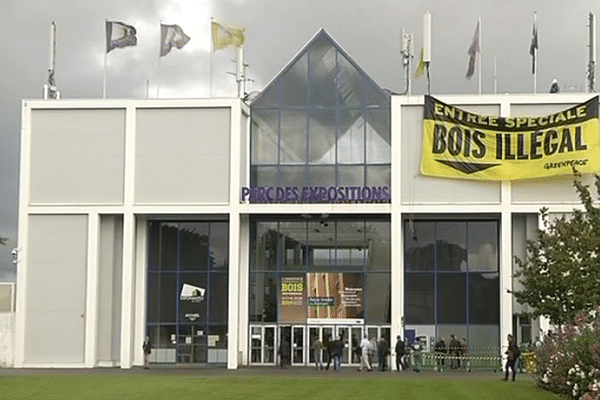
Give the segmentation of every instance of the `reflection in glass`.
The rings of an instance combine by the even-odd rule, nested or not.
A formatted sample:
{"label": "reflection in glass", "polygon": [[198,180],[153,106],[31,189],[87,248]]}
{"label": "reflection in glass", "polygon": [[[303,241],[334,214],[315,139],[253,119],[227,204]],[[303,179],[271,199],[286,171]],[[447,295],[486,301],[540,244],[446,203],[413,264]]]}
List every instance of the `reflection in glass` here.
{"label": "reflection in glass", "polygon": [[307,185],[307,169],[305,165],[299,166],[282,166],[280,170],[281,174],[281,185],[286,186],[297,186],[300,188]]}
{"label": "reflection in glass", "polygon": [[309,124],[309,133],[308,137],[309,141],[310,157],[309,161],[313,164],[335,164],[336,160],[336,137],[335,114],[333,111],[322,111],[316,110],[311,113]]}
{"label": "reflection in glass", "polygon": [[433,271],[435,267],[435,226],[434,222],[422,222],[416,221],[412,222],[408,221],[405,224],[405,242],[404,246],[405,250],[405,271]]}
{"label": "reflection in glass", "polygon": [[278,168],[274,166],[251,166],[251,178],[254,186],[262,186],[267,187],[274,186],[278,186]]}
{"label": "reflection in glass", "polygon": [[338,185],[343,186],[356,186],[360,187],[364,186],[364,166],[338,166],[338,176],[339,178]]}
{"label": "reflection in glass", "polygon": [[306,136],[301,133],[307,132],[307,119],[305,110],[283,110],[281,113],[281,127],[280,159],[282,164],[305,164],[307,160],[307,153]]}
{"label": "reflection in glass", "polygon": [[386,273],[369,273],[367,276],[366,294],[367,298],[365,321],[367,323],[391,323],[391,287],[390,274]]}
{"label": "reflection in glass", "polygon": [[180,233],[181,251],[180,258],[181,270],[186,271],[206,271],[209,256],[208,252],[209,242],[208,244],[209,223],[182,223],[180,227]]}
{"label": "reflection in glass", "polygon": [[437,222],[436,227],[437,239],[436,243],[437,247],[437,262],[438,270],[451,271],[461,271],[466,272],[467,268],[466,227],[466,222],[453,222]]}
{"label": "reflection in glass", "polygon": [[389,164],[384,166],[367,166],[366,176],[366,180],[365,185],[370,187],[375,186],[384,186],[391,187],[391,168]]}
{"label": "reflection in glass", "polygon": [[324,36],[317,38],[309,49],[310,59],[310,68],[309,75],[311,102],[315,107],[331,107],[335,105],[336,91],[335,83],[336,81],[336,50]]}
{"label": "reflection in glass", "polygon": [[365,227],[367,235],[368,249],[366,256],[368,270],[373,271],[380,271],[391,272],[391,253],[390,230],[390,224],[387,222],[366,221]]}
{"label": "reflection in glass", "polygon": [[498,225],[497,221],[476,221],[468,223],[468,258],[469,270],[473,272],[478,271],[482,272],[487,271],[493,272],[498,271]]}
{"label": "reflection in glass", "polygon": [[411,273],[405,275],[405,324],[435,324],[435,306],[434,273]]}
{"label": "reflection in glass", "polygon": [[228,224],[225,222],[213,222],[210,226],[210,256],[209,260],[211,265],[211,270],[227,271],[228,267],[228,258],[229,254],[228,241]]}
{"label": "reflection in glass", "polygon": [[365,159],[364,155],[365,135],[365,123],[361,112],[353,109],[340,110],[340,122],[337,145],[338,145],[337,158],[339,164],[363,164]]}
{"label": "reflection in glass", "polygon": [[308,72],[308,53],[305,53],[292,65],[290,67],[281,78],[280,81],[283,86],[283,102],[289,107],[306,107],[307,101],[307,79],[306,79]]}
{"label": "reflection in glass", "polygon": [[272,164],[277,162],[278,146],[278,114],[276,110],[253,110],[252,115],[252,151],[251,156],[253,165],[262,164]]}
{"label": "reflection in glass", "polygon": [[250,322],[277,322],[277,286],[276,273],[254,273],[250,274]]}
{"label": "reflection in glass", "polygon": [[148,276],[148,291],[147,295],[148,301],[148,313],[147,320],[150,322],[176,322],[176,308],[177,294],[176,273],[150,273]]}
{"label": "reflection in glass", "polygon": [[499,321],[499,284],[499,273],[469,273],[469,321],[473,324],[497,324]]}
{"label": "reflection in glass", "polygon": [[391,139],[390,118],[390,114],[388,110],[380,110],[370,109],[368,119],[366,130],[367,152],[367,163],[372,164],[387,164],[391,162]]}
{"label": "reflection in glass", "polygon": [[466,273],[446,273],[437,275],[437,289],[438,293],[437,298],[438,323],[466,323]]}

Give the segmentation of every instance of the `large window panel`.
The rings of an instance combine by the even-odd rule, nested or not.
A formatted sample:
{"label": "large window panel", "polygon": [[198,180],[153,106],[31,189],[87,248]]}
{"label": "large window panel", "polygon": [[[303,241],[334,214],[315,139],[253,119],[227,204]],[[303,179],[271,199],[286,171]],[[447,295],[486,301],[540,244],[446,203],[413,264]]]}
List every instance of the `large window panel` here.
{"label": "large window panel", "polygon": [[367,324],[386,323],[391,323],[391,282],[389,273],[368,273],[366,279],[367,283],[366,288],[366,293],[367,299],[365,321]]}
{"label": "large window panel", "polygon": [[275,166],[251,166],[251,180],[254,186],[260,186],[265,187],[278,186],[278,168]]}
{"label": "large window panel", "polygon": [[283,85],[283,99],[285,107],[306,107],[307,103],[307,86],[308,64],[308,54],[306,53],[300,57],[280,79],[280,84]]}
{"label": "large window panel", "polygon": [[365,122],[361,111],[356,109],[340,109],[340,123],[337,142],[338,146],[337,155],[338,163],[349,164],[363,164],[365,159]]}
{"label": "large window panel", "polygon": [[471,324],[499,324],[499,300],[500,296],[499,289],[499,273],[469,273],[469,320]]}
{"label": "large window panel", "polygon": [[253,110],[252,115],[252,151],[251,156],[253,165],[262,164],[273,164],[278,162],[278,148],[279,144],[278,125],[278,110]]}
{"label": "large window panel", "polygon": [[309,80],[311,84],[310,86],[311,102],[315,107],[331,107],[335,105],[336,93],[336,85],[335,87],[337,64],[336,59],[337,57],[336,50],[324,36],[320,36],[309,49],[310,61]]}
{"label": "large window panel", "polygon": [[281,173],[281,185],[286,186],[298,186],[299,188],[307,185],[307,169],[305,164],[300,166],[282,166],[280,171]]}
{"label": "large window panel", "polygon": [[277,251],[278,243],[277,222],[259,222],[254,225],[254,239],[253,254],[251,268],[255,270],[277,270]]}
{"label": "large window panel", "polygon": [[389,188],[391,185],[391,165],[386,165],[384,166],[367,166],[366,176],[366,180],[365,185],[370,187],[375,186],[375,187],[382,186],[386,186]]}
{"label": "large window panel", "polygon": [[435,324],[435,282],[433,273],[407,273],[405,276],[405,324]]}
{"label": "large window panel", "polygon": [[335,186],[336,182],[336,175],[335,166],[317,166],[310,166],[310,186],[322,186],[326,187]]}
{"label": "large window panel", "polygon": [[160,232],[160,237],[159,241],[160,245],[160,263],[159,270],[166,271],[174,271],[177,267],[178,243],[178,224],[162,224]]}
{"label": "large window panel", "polygon": [[314,164],[334,164],[336,160],[336,135],[335,112],[331,111],[314,110],[311,114],[309,122],[309,133],[308,137],[310,154],[309,161]]}
{"label": "large window panel", "polygon": [[182,271],[204,271],[208,270],[209,236],[209,223],[182,223],[180,229],[180,240],[181,244],[180,255],[180,267]]}
{"label": "large window panel", "polygon": [[371,221],[367,221],[365,225],[368,246],[367,261],[367,267],[369,271],[391,271],[391,253],[390,230],[390,223],[383,221],[379,222]]}
{"label": "large window panel", "polygon": [[213,222],[210,226],[210,264],[211,270],[223,271],[227,271],[229,266],[228,261],[229,254],[228,235],[228,222]]}
{"label": "large window panel", "polygon": [[405,224],[405,271],[433,271],[435,267],[435,222],[419,222],[415,221],[411,224],[409,220]]}
{"label": "large window panel", "polygon": [[281,270],[287,270],[292,271],[305,270],[306,266],[306,252],[307,230],[306,222],[302,221],[281,221],[279,225],[280,240],[279,245],[280,250],[278,258]]}
{"label": "large window panel", "polygon": [[250,303],[249,307],[250,317],[249,315],[250,322],[277,322],[277,277],[275,273],[250,273]]}
{"label": "large window panel", "polygon": [[304,164],[307,160],[307,147],[306,143],[307,121],[306,111],[302,110],[281,110],[281,121],[280,160],[282,164]]}
{"label": "large window panel", "polygon": [[343,186],[357,186],[361,187],[364,186],[364,176],[365,172],[363,166],[338,166],[338,185]]}
{"label": "large window panel", "polygon": [[366,245],[365,238],[365,223],[362,219],[358,221],[337,221],[337,264],[340,270],[349,271],[355,270],[358,271],[363,270],[369,252]]}
{"label": "large window panel", "polygon": [[327,270],[332,271],[335,267],[335,223],[324,220],[319,221],[312,221],[308,223],[308,236],[309,252],[310,256],[309,263],[314,270]]}
{"label": "large window panel", "polygon": [[498,271],[498,225],[496,221],[477,221],[468,223],[468,258],[469,270],[472,272],[494,272]]}
{"label": "large window panel", "polygon": [[461,271],[466,272],[467,268],[466,224],[466,222],[458,221],[438,222],[436,225],[437,243],[437,262],[438,270],[449,271]]}
{"label": "large window panel", "polygon": [[147,318],[148,322],[165,322],[176,323],[176,316],[177,288],[176,273],[150,273],[148,276],[148,314]]}
{"label": "large window panel", "polygon": [[210,292],[208,293],[209,305],[209,315],[211,323],[227,323],[228,309],[228,275],[224,273],[212,273],[210,276]]}
{"label": "large window panel", "polygon": [[391,162],[391,139],[390,116],[389,110],[380,110],[370,109],[367,117],[366,134],[367,164],[386,164]]}
{"label": "large window panel", "polygon": [[467,322],[466,307],[467,294],[466,289],[466,273],[439,273],[437,276],[437,289],[438,293],[437,300],[438,318],[438,323],[454,324]]}
{"label": "large window panel", "polygon": [[341,105],[347,107],[358,107],[364,104],[364,82],[365,78],[362,75],[342,54],[338,53],[338,57],[337,59],[339,68],[338,79],[338,88]]}

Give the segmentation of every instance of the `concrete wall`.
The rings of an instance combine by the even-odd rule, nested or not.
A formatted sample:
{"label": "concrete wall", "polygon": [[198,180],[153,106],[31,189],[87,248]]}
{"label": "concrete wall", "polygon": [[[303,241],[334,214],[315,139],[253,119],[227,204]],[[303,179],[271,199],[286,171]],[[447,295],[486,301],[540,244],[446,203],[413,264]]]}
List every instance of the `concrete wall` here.
{"label": "concrete wall", "polygon": [[0,313],[0,368],[7,368],[13,366],[14,354],[14,344],[15,312],[9,313]]}

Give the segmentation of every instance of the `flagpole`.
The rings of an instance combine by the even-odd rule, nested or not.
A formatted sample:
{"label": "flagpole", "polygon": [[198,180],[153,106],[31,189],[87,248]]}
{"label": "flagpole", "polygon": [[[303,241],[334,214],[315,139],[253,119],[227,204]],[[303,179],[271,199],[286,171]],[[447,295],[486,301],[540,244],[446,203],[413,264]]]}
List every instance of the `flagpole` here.
{"label": "flagpole", "polygon": [[496,60],[496,56],[494,56],[494,94],[497,94],[497,69]]}
{"label": "flagpole", "polygon": [[482,34],[482,30],[481,17],[480,15],[478,19],[479,31],[478,39],[479,49],[479,53],[478,74],[478,85],[479,93],[481,96],[482,92],[482,50],[481,52],[482,44],[481,40]]}
{"label": "flagpole", "polygon": [[210,33],[210,41],[209,66],[209,97],[212,98],[213,81],[214,53],[214,46],[213,29],[212,25],[214,18],[212,17],[211,16],[209,25]]}
{"label": "flagpole", "polygon": [[[533,76],[534,94],[538,93],[537,92],[537,42],[536,45],[533,49]],[[537,41],[537,12],[534,11],[534,34],[536,37],[536,43]]]}
{"label": "flagpole", "polygon": [[156,98],[160,97],[159,93],[160,91],[160,80],[161,60],[161,54],[160,56],[162,41],[162,20],[159,20],[159,30],[160,34],[159,45],[159,53],[157,65],[157,74],[156,81],[157,87]]}
{"label": "flagpole", "polygon": [[106,79],[107,73],[107,52],[105,51],[104,55],[104,59],[103,78],[103,99],[107,98],[106,97],[106,85],[107,77]]}
{"label": "flagpole", "polygon": [[245,76],[244,72],[243,53],[243,45],[236,47],[236,71],[237,93],[237,98],[243,98],[245,93]]}

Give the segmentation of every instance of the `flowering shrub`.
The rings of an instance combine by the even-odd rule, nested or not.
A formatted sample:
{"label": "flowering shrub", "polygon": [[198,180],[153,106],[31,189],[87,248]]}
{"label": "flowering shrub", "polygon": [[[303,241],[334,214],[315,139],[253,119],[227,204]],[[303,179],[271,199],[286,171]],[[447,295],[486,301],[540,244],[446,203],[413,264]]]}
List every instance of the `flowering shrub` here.
{"label": "flowering shrub", "polygon": [[590,313],[580,313],[573,322],[567,324],[558,332],[550,336],[546,336],[542,347],[536,351],[536,357],[538,361],[537,380],[539,385],[551,391],[561,394],[570,399],[587,400],[600,400],[600,306]]}

